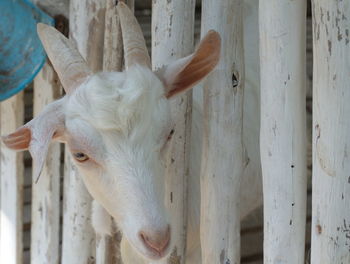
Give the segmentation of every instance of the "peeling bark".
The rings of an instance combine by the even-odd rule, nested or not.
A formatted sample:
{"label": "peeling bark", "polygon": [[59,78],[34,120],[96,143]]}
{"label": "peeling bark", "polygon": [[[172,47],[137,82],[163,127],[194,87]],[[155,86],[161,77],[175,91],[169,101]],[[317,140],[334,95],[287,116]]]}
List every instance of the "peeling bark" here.
{"label": "peeling bark", "polygon": [[312,228],[311,263],[350,263],[350,183],[349,179],[350,163],[350,122],[349,118],[350,108],[349,102],[350,98],[350,92],[349,88],[350,76],[349,56],[350,52],[349,37],[350,19],[350,7],[348,2],[340,0],[329,1],[325,0],[313,0],[313,33],[314,41],[313,45],[314,55],[313,90],[314,94],[313,101],[314,116],[313,123],[314,130],[313,141],[313,178],[312,187],[313,193],[312,210]]}
{"label": "peeling bark", "polygon": [[[60,158],[61,150],[59,142],[51,143],[41,175],[37,183],[32,185],[32,207],[31,230],[31,263],[40,263],[59,264],[59,239],[60,199],[60,169],[61,163]],[[38,115],[46,105],[60,97],[61,93],[61,86],[58,77],[51,64],[46,63],[34,80],[34,116]]]}
{"label": "peeling bark", "polygon": [[[0,187],[0,263],[13,264],[21,264],[23,261],[23,248],[22,237],[23,219],[22,215],[23,209],[23,176],[24,172],[23,163],[23,153],[15,152],[1,145],[1,159],[0,168],[1,172]],[[14,131],[23,124],[24,115],[23,92],[22,92],[0,103],[1,135],[6,135]]]}
{"label": "peeling bark", "polygon": [[218,31],[222,39],[221,55],[219,63],[213,72],[209,75],[204,83],[204,98],[203,111],[204,115],[203,146],[201,176],[201,236],[202,264],[223,263],[228,263],[232,264],[240,262],[240,184],[243,171],[242,117],[243,109],[244,68],[243,57],[243,28],[242,23],[243,1],[235,0],[216,1],[204,0],[202,4],[202,37],[211,29]]}
{"label": "peeling bark", "polygon": [[264,206],[264,263],[281,263],[300,264],[304,263],[306,211],[306,184],[307,180],[306,161],[306,94],[305,90],[306,76],[305,60],[306,52],[306,2],[302,0],[291,1],[287,0],[261,0],[259,12],[260,38],[261,99],[261,117],[260,146],[263,180]]}
{"label": "peeling bark", "polygon": [[[170,219],[172,219],[172,229],[176,231],[172,233],[173,246],[177,248],[176,261],[172,258],[171,263],[184,263],[186,251],[186,235],[187,213],[187,187],[189,163],[189,147],[192,105],[191,98],[191,92],[181,95],[171,100],[171,111],[173,120],[175,125],[172,145],[170,151],[165,182],[165,202],[170,212]],[[194,31],[194,16],[195,0],[187,1],[158,1],[153,2],[152,11],[152,66],[157,69],[177,59],[188,55],[193,51]]]}
{"label": "peeling bark", "polygon": [[[62,259],[62,263],[95,263],[95,233],[91,225],[91,197],[87,191],[82,179],[72,161],[67,149],[66,148],[65,165],[64,194],[63,231]],[[90,0],[86,1],[70,0],[70,37],[76,44],[79,51],[86,60],[91,70],[95,72],[102,70],[105,17],[105,10],[106,0]]]}

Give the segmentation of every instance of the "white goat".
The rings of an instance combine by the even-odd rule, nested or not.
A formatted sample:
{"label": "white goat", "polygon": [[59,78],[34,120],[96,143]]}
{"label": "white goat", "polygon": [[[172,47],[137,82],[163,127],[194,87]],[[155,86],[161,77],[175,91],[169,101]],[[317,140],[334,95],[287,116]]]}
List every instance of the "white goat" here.
{"label": "white goat", "polygon": [[[210,31],[201,42],[194,53],[167,66],[159,73],[155,74],[150,69],[150,61],[140,27],[132,13],[123,3],[119,2],[118,11],[121,19],[126,68],[126,72],[92,73],[79,53],[69,40],[53,28],[42,24],[38,24],[38,34],[67,94],[61,99],[48,105],[41,114],[15,132],[3,138],[4,143],[10,148],[17,150],[29,149],[33,159],[35,171],[33,176],[37,178],[44,163],[50,140],[55,139],[66,143],[80,171],[87,189],[95,200],[93,222],[96,231],[103,234],[109,233],[111,215],[123,233],[122,250],[122,257],[125,264],[146,263],[163,259],[168,253],[171,246],[171,233],[176,232],[171,226],[163,201],[164,193],[164,163],[166,159],[167,145],[172,143],[170,135],[173,125],[168,101],[175,95],[191,88],[208,74],[217,64],[220,53],[220,38],[216,32]],[[196,136],[192,138],[192,155],[189,184],[188,238],[187,263],[201,264],[199,232],[200,185],[199,180],[201,133],[200,125],[201,109],[195,106],[193,131]],[[259,130],[259,110],[247,109],[244,139],[249,143],[247,150],[250,160],[246,168],[242,189],[251,191],[242,193],[242,218],[261,202],[261,189],[258,134]],[[252,100],[245,106],[252,107],[259,107],[257,94],[253,89],[258,83],[247,84],[246,100]],[[259,73],[255,63],[253,72],[247,71],[247,75]],[[256,14],[250,13],[247,17],[256,22]],[[257,45],[256,35],[252,35],[253,47]],[[254,58],[256,50],[248,48]],[[246,26],[255,24],[247,20]]]}

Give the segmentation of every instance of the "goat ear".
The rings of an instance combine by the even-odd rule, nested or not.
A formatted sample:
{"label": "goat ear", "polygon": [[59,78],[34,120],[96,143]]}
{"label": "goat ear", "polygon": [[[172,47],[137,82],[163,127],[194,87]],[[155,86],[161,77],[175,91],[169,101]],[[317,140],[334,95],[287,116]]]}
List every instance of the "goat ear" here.
{"label": "goat ear", "polygon": [[219,34],[215,31],[211,30],[206,35],[199,45],[196,51],[192,54],[184,58],[178,60],[170,64],[161,70],[163,71],[157,73],[157,74],[163,82],[165,86],[165,92],[167,99],[177,94],[185,91],[191,88],[209,74],[214,69],[218,62],[220,57],[221,41]]}
{"label": "goat ear", "polygon": [[33,168],[34,166],[33,177],[37,183],[42,170],[50,143],[53,138],[59,135],[62,135],[64,130],[64,116],[62,110],[62,100],[60,100],[47,105],[46,107],[39,115],[25,125],[16,130],[14,133],[2,137],[2,141],[8,148],[19,151],[28,149],[30,151],[33,161]]}

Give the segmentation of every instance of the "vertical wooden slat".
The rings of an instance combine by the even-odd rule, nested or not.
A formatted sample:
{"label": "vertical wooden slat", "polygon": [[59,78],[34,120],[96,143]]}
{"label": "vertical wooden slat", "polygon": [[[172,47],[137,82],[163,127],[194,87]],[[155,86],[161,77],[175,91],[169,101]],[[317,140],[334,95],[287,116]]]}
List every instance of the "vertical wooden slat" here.
{"label": "vertical wooden slat", "polygon": [[264,263],[282,263],[299,264],[304,263],[306,211],[306,184],[307,180],[306,163],[306,97],[305,93],[306,73],[306,1],[302,0],[291,1],[287,0],[261,0],[259,11],[260,37],[261,100],[261,121],[260,140],[263,181],[264,205]]}
{"label": "vertical wooden slat", "polygon": [[[59,222],[60,212],[59,208],[60,198],[60,144],[56,142],[50,146],[42,173],[37,183],[33,179],[32,192],[32,207],[31,230],[31,262],[36,263],[59,264]],[[58,79],[58,77],[51,65],[47,63],[35,78],[34,83],[34,116],[38,115],[46,105],[60,97],[60,92],[61,88]]]}
{"label": "vertical wooden slat", "polygon": [[96,264],[100,264],[111,263],[111,264],[114,262],[109,261],[108,258],[108,251],[107,253],[108,248],[109,238],[105,236],[101,236],[98,234],[96,234]]}
{"label": "vertical wooden slat", "polygon": [[[64,189],[63,236],[62,263],[66,264],[75,263],[95,263],[95,234],[91,224],[91,197],[87,191],[81,177],[78,172],[71,159],[66,148],[65,165],[65,176]],[[76,44],[81,54],[87,61],[92,71],[100,71],[102,68],[102,61],[105,15],[105,0],[90,0],[86,1],[72,0],[70,3],[70,37]]]}
{"label": "vertical wooden slat", "polygon": [[[106,0],[105,26],[104,33],[103,65],[103,71],[121,71],[123,62],[123,44],[120,24],[115,1],[113,0]],[[97,233],[96,240],[96,264],[122,264],[120,251],[121,233],[117,229],[114,222],[112,220],[112,236],[102,236]]]}
{"label": "vertical wooden slat", "polygon": [[239,208],[241,176],[243,172],[242,122],[243,83],[244,79],[243,47],[242,22],[242,8],[243,1],[237,0],[214,1],[204,0],[202,4],[202,37],[211,29],[218,31],[222,39],[220,62],[204,83],[204,100],[203,111],[204,115],[203,146],[201,177],[201,230],[202,264],[223,263],[240,263],[240,212]]}
{"label": "vertical wooden slat", "polygon": [[[189,161],[189,145],[190,134],[192,101],[190,92],[171,100],[171,110],[175,126],[173,138],[174,142],[170,152],[169,161],[167,165],[165,198],[166,204],[170,211],[172,223],[172,229],[177,231],[172,232],[172,240],[174,244],[170,258],[171,263],[184,263],[185,259],[186,240],[187,208],[187,181]],[[183,1],[174,1],[153,1],[152,12],[152,65],[156,69],[174,60],[188,55],[193,49],[194,27],[194,18],[195,0]]]}
{"label": "vertical wooden slat", "polygon": [[[6,148],[2,144],[1,149],[1,162],[0,167],[1,173],[0,190],[1,188],[0,219],[1,224],[0,229],[0,263],[13,264],[21,264],[23,257],[22,233],[23,223],[22,215],[23,207],[23,177],[24,171],[23,158],[23,154]],[[23,97],[23,91],[0,104],[1,131],[1,135],[5,135],[14,132],[19,126],[23,125],[24,110]]]}
{"label": "vertical wooden slat", "polygon": [[94,263],[95,259],[95,235],[91,225],[91,197],[87,191],[78,172],[76,167],[72,162],[70,155],[66,148],[64,168],[64,191],[63,214],[62,262],[63,264],[78,263]]}
{"label": "vertical wooden slat", "polygon": [[127,1],[124,0],[125,3],[126,1],[126,3],[132,12],[136,11],[135,10],[135,0],[125,0]]}
{"label": "vertical wooden slat", "polygon": [[106,0],[105,28],[104,40],[103,61],[103,71],[122,71],[123,55],[123,49],[121,29],[118,15],[116,7],[114,0]]}
{"label": "vertical wooden slat", "polygon": [[311,263],[328,263],[341,264],[350,263],[350,149],[350,121],[349,117],[350,109],[350,91],[349,87],[350,79],[350,65],[349,61],[350,47],[350,8],[349,1],[337,0],[313,0],[313,45],[314,51],[313,70],[313,172],[312,193],[313,197],[312,206],[312,228]]}

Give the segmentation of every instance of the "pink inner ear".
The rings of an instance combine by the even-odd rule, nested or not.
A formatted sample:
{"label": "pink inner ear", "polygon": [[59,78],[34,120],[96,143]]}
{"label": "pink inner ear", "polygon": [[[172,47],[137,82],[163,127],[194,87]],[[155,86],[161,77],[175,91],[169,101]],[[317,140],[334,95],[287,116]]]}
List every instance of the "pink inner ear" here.
{"label": "pink inner ear", "polygon": [[21,127],[13,133],[6,136],[2,137],[2,139],[5,145],[9,148],[15,150],[23,150],[28,149],[31,141],[31,130],[27,127]]}
{"label": "pink inner ear", "polygon": [[192,87],[196,84],[211,72],[219,62],[220,57],[221,43],[221,39],[218,33],[212,30],[207,33],[207,34],[204,38],[200,43],[197,49],[190,59],[183,67],[180,71],[175,73],[175,77],[170,78],[171,82],[166,82],[168,86],[167,88],[167,93],[166,97],[169,98]]}

